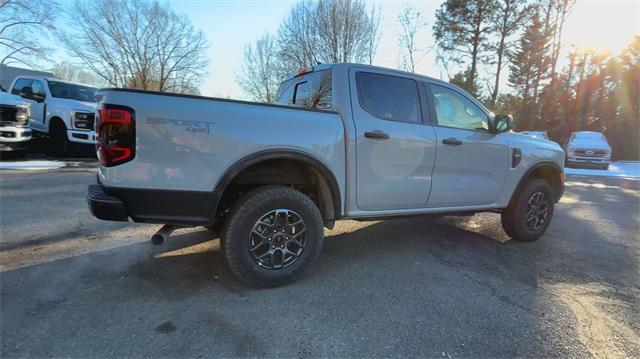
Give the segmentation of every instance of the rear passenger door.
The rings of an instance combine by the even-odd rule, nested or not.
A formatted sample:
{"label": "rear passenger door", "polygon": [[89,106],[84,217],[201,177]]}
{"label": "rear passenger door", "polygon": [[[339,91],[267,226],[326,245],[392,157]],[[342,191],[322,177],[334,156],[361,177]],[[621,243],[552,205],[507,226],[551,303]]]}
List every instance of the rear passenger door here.
{"label": "rear passenger door", "polygon": [[490,115],[466,94],[452,87],[441,85],[432,84],[424,86],[429,94],[432,112],[438,120],[435,129],[437,136],[437,153],[434,170],[431,195],[427,207],[477,206],[490,205],[496,202],[502,190],[510,164],[508,145],[505,136],[490,131]]}
{"label": "rear passenger door", "polygon": [[410,77],[402,77],[392,72],[361,70],[355,68],[350,70],[351,92],[351,100],[356,132],[356,198],[358,207],[363,210],[382,210],[423,208],[426,204],[431,186],[431,175],[435,159],[435,131],[427,122],[427,110],[422,99],[427,99],[424,91],[416,80]]}

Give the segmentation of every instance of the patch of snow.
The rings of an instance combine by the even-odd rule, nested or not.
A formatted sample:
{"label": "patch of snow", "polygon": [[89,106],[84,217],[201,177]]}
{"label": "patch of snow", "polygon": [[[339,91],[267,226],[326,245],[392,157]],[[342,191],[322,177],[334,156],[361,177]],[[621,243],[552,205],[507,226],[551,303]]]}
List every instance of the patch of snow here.
{"label": "patch of snow", "polygon": [[31,161],[20,161],[0,162],[0,170],[47,170],[60,168],[65,166],[65,162],[61,161],[34,160],[33,160]]}
{"label": "patch of snow", "polygon": [[632,161],[620,161],[616,162],[612,162],[609,167],[609,170],[588,169],[570,168],[565,168],[565,175],[571,175],[596,176],[617,177],[619,178],[636,179],[640,180],[640,162]]}

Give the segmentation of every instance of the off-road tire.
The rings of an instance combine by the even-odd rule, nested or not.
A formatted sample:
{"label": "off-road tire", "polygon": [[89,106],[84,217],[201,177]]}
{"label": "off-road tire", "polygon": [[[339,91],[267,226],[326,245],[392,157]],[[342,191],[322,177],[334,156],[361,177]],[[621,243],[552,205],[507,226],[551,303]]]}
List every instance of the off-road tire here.
{"label": "off-road tire", "polygon": [[[240,198],[232,207],[222,233],[221,239],[225,257],[229,267],[236,277],[248,285],[254,287],[273,287],[287,284],[297,279],[307,270],[311,267],[321,252],[323,241],[323,221],[319,209],[311,199],[299,191],[283,186],[264,186],[253,190]],[[278,269],[267,269],[260,266],[250,251],[250,236],[254,225],[264,214],[277,209],[286,209],[294,211],[303,219],[305,227],[305,245],[300,255],[290,266]]]}
{"label": "off-road tire", "polygon": [[[554,207],[555,202],[553,191],[548,182],[542,179],[533,178],[535,179],[528,180],[520,192],[515,194],[516,197],[512,200],[508,207],[502,212],[501,217],[502,226],[507,235],[516,241],[527,242],[534,241],[541,237],[547,229],[553,217]],[[544,222],[540,228],[533,230],[528,227],[526,222],[527,210],[527,205],[533,194],[539,192],[543,193],[545,198],[549,203],[548,213]]]}

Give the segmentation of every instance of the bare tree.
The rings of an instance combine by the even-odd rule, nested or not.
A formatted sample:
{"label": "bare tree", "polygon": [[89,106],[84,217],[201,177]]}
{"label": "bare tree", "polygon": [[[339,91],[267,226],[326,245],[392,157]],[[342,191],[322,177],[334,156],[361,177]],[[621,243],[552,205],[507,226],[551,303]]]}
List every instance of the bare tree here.
{"label": "bare tree", "polygon": [[102,87],[108,85],[105,81],[94,73],[85,70],[81,67],[67,61],[63,61],[55,64],[50,70],[56,78],[77,82],[94,86],[98,87]]}
{"label": "bare tree", "polygon": [[54,0],[0,0],[0,65],[19,64],[35,67],[35,60],[47,58],[47,49],[42,44],[42,37],[46,36],[47,31],[54,29],[52,14],[56,12],[58,5]]}
{"label": "bare tree", "polygon": [[83,1],[77,0],[70,12],[74,14],[74,21],[69,21],[70,29],[60,33],[61,42],[67,49],[81,59],[85,65],[113,86],[182,93],[195,93],[202,81],[208,61],[204,55],[208,46],[206,38],[201,31],[197,31],[186,17],[180,16],[168,7],[155,1],[145,0],[107,0]]}
{"label": "bare tree", "polygon": [[382,20],[380,8],[372,7],[370,11],[369,17],[371,22],[370,30],[367,36],[367,45],[366,43],[367,51],[367,60],[369,65],[373,64],[374,59],[376,54],[379,42],[382,32],[380,26],[381,20]]}
{"label": "bare tree", "polygon": [[283,62],[289,70],[318,63],[361,62],[370,63],[373,59],[379,38],[379,28],[380,18],[373,9],[369,13],[363,0],[328,0],[322,1],[302,0],[294,6],[288,16],[280,27],[278,37],[278,44]]}
{"label": "bare tree", "polygon": [[415,72],[415,67],[419,59],[419,54],[424,51],[424,48],[420,48],[416,43],[416,37],[419,31],[427,25],[422,13],[413,7],[406,5],[398,17],[397,22],[401,25],[402,31],[399,36],[398,40],[402,55],[402,59],[401,68],[407,71]]}
{"label": "bare tree", "polygon": [[272,103],[276,101],[277,90],[280,82],[284,74],[279,57],[276,41],[273,36],[266,34],[257,40],[254,46],[248,45],[245,48],[243,65],[240,73],[236,77],[236,81],[245,93],[253,100],[261,102]]}

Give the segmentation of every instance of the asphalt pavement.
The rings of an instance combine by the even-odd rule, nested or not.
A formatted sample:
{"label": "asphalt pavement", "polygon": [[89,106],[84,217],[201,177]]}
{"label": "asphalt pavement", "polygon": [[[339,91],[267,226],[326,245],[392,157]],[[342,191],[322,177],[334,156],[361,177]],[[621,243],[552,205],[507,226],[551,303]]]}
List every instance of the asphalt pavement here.
{"label": "asphalt pavement", "polygon": [[640,357],[640,181],[584,176],[568,176],[566,192],[545,237],[534,243],[511,242],[502,231],[497,214],[480,214],[470,217],[417,217],[377,222],[341,221],[332,232],[327,230],[324,250],[317,265],[300,281],[281,288],[256,290],[240,285],[225,266],[215,234],[201,228],[179,230],[164,246],[151,246],[148,238],[160,226],[98,221],[89,215],[85,200],[86,186],[95,182],[95,164],[89,159],[72,166],[42,171],[0,171],[0,357],[339,357],[402,356],[439,357]]}

